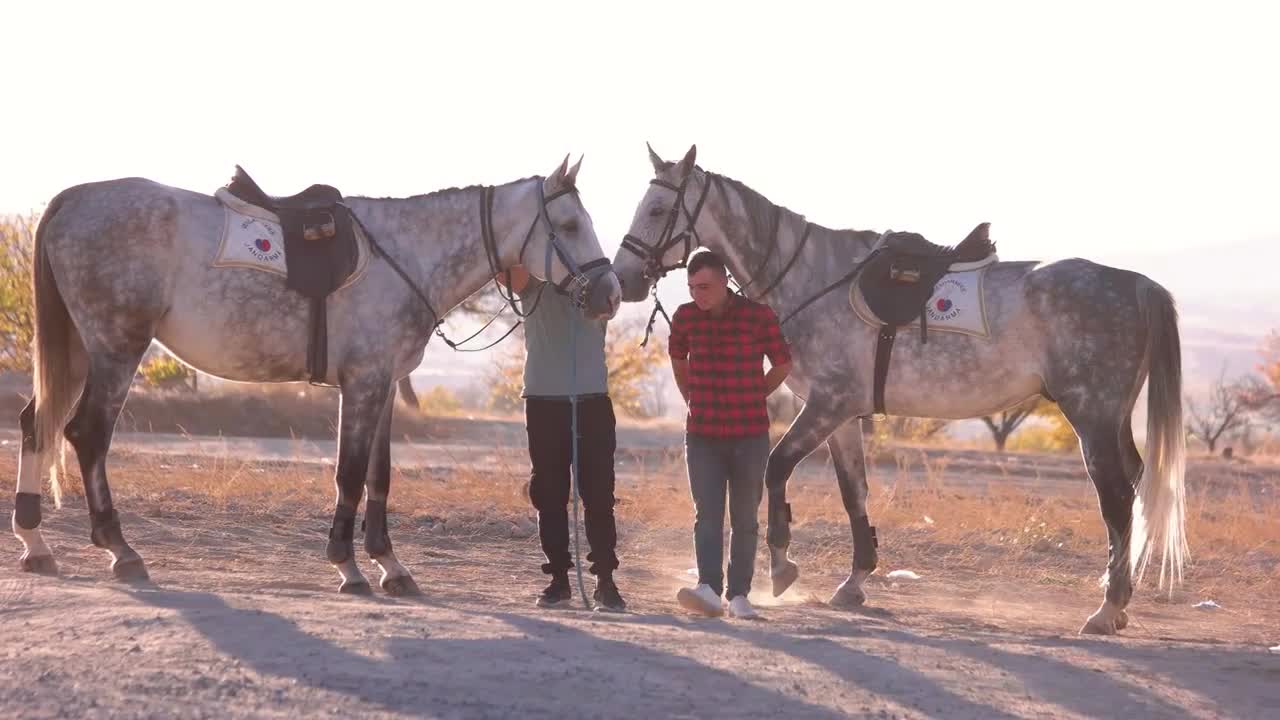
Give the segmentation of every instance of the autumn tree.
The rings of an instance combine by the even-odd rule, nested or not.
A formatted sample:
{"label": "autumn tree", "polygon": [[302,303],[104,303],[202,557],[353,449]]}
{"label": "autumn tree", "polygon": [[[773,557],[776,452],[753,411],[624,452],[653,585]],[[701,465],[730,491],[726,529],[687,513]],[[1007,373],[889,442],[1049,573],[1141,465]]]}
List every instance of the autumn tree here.
{"label": "autumn tree", "polygon": [[[607,332],[605,350],[609,381],[609,393],[616,411],[634,417],[648,417],[661,408],[662,402],[651,397],[655,393],[661,393],[663,386],[656,374],[665,371],[666,346],[657,338],[652,338],[644,348],[639,347],[644,335],[644,325],[640,318],[628,321],[615,321],[610,323]],[[487,376],[490,387],[490,406],[495,410],[512,411],[522,407],[520,395],[523,385],[523,365],[525,357],[523,342],[514,334],[505,349],[501,349],[496,353],[493,366]]]}
{"label": "autumn tree", "polygon": [[1243,400],[1250,410],[1261,412],[1270,419],[1280,421],[1280,331],[1273,330],[1264,341],[1260,353],[1263,359],[1257,369],[1262,378],[1254,378],[1243,381],[1242,386]]}
{"label": "autumn tree", "polygon": [[31,281],[34,234],[39,216],[35,213],[26,216],[8,215],[0,218],[0,371],[30,372],[32,344],[34,334],[34,304]]}

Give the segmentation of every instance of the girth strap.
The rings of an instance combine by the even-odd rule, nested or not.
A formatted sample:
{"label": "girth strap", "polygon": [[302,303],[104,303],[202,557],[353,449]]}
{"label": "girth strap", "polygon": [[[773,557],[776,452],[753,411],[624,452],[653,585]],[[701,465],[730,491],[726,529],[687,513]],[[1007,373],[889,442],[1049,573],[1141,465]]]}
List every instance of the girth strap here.
{"label": "girth strap", "polygon": [[327,375],[328,348],[327,335],[327,298],[312,298],[310,302],[310,340],[308,346],[307,366],[311,384],[321,385],[325,383]]}
{"label": "girth strap", "polygon": [[877,335],[873,379],[873,406],[876,419],[881,419],[886,415],[885,400],[885,386],[893,348],[896,339],[897,327],[892,325],[882,325]]}

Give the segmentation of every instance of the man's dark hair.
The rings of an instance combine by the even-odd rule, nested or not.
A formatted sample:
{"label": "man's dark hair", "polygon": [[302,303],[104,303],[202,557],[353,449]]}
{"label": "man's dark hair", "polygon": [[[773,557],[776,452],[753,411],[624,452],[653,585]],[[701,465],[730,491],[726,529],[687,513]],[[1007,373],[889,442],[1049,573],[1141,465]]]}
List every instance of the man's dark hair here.
{"label": "man's dark hair", "polygon": [[704,249],[696,252],[689,258],[687,269],[687,274],[691,276],[704,269],[709,268],[713,269],[723,276],[727,276],[727,272],[725,264],[720,255],[713,251]]}

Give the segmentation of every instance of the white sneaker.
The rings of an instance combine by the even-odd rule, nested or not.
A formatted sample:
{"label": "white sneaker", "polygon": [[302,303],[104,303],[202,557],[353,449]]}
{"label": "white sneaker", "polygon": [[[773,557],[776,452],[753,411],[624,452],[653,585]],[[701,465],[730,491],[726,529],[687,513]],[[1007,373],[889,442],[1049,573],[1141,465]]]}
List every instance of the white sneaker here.
{"label": "white sneaker", "polygon": [[749,602],[746,596],[739,595],[733,598],[729,601],[728,608],[729,616],[742,619],[758,619],[759,615]]}
{"label": "white sneaker", "polygon": [[681,588],[677,594],[677,600],[681,606],[691,611],[713,617],[718,617],[724,614],[721,598],[708,584],[700,584],[695,588]]}

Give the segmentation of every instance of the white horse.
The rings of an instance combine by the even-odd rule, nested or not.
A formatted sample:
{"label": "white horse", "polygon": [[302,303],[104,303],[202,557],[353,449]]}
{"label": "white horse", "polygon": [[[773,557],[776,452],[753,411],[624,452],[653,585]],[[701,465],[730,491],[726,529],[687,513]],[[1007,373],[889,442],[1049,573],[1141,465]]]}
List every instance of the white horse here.
{"label": "white horse", "polygon": [[[129,580],[148,577],[142,558],[125,542],[104,469],[114,426],[144,352],[154,338],[192,367],[238,382],[286,382],[307,380],[308,299],[287,287],[284,277],[252,269],[211,266],[219,250],[225,210],[216,198],[136,177],[77,186],[60,192],[42,216],[35,239],[36,344],[33,400],[21,413],[22,440],[13,529],[25,547],[20,567],[31,572],[57,573],[56,563],[40,532],[42,483],[63,433],[78,455],[90,512],[92,542],[112,554],[114,575]],[[619,287],[576,190],[577,165],[569,169],[567,157],[549,177],[533,177],[494,187],[450,189],[404,199],[345,198],[345,205],[377,245],[361,278],[327,297],[327,377],[310,379],[337,385],[341,392],[339,441],[335,475],[337,501],[325,555],[339,570],[343,592],[369,592],[352,552],[355,514],[367,486],[365,549],[382,570],[381,588],[394,595],[418,592],[410,573],[395,558],[385,522],[390,476],[390,426],[396,382],[421,363],[425,347],[443,314],[487,283],[497,271],[521,263],[540,278],[573,291],[591,317],[612,317],[619,303]],[[52,491],[58,504],[61,490],[55,472]]]}
{"label": "white horse", "polygon": [[[832,599],[834,605],[858,605],[866,600],[861,586],[876,566],[876,537],[866,512],[867,487],[860,418],[870,415],[880,400],[889,414],[956,419],[990,415],[1038,395],[1056,401],[1080,438],[1085,465],[1097,491],[1111,542],[1104,603],[1086,622],[1081,632],[1114,633],[1127,625],[1126,606],[1153,548],[1162,550],[1161,579],[1180,577],[1186,550],[1184,527],[1184,438],[1182,426],[1180,344],[1174,300],[1163,287],[1143,275],[1076,259],[1051,263],[1001,262],[986,267],[982,293],[989,324],[989,339],[934,331],[923,344],[920,331],[898,334],[883,399],[875,398],[873,372],[878,330],[851,310],[849,286],[860,263],[881,245],[891,244],[927,254],[945,251],[911,234],[827,229],[773,203],[741,183],[696,167],[693,147],[679,163],[665,162],[649,149],[656,176],[638,204],[630,231],[614,261],[625,301],[643,301],[659,277],[682,264],[696,245],[718,250],[743,288],[776,310],[793,349],[793,368],[785,384],[807,403],[770,455],[767,470],[769,537],[775,595],[785,590],[799,574],[788,556],[790,513],[785,498],[786,483],[797,463],[825,442],[830,451],[854,540],[853,570]],[[1142,385],[1149,378],[1146,466],[1135,445],[1129,419]],[[957,250],[993,251],[984,223]]]}

